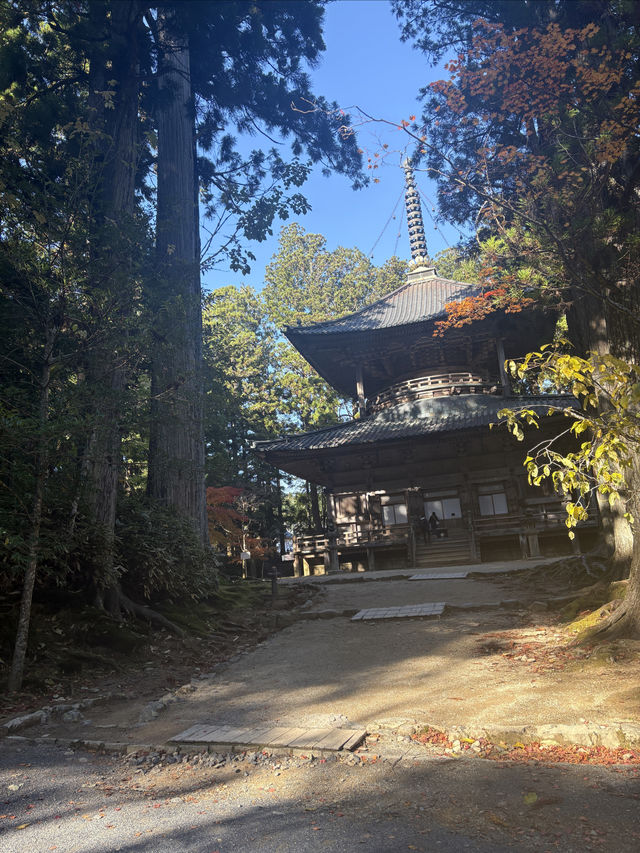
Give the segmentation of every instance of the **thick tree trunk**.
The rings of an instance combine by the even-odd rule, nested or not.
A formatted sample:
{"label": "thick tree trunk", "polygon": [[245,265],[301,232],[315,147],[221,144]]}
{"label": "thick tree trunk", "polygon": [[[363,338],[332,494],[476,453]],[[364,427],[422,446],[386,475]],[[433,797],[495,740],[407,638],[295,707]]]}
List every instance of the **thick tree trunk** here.
{"label": "thick tree trunk", "polygon": [[[604,283],[597,280],[589,285],[589,277],[585,275],[586,288],[582,285],[573,288],[573,306],[568,315],[570,335],[579,353],[586,356],[592,351],[602,357],[615,350],[610,334],[606,303],[603,297],[598,295],[606,291]],[[604,528],[605,543],[611,548],[611,559],[622,573],[629,569],[633,545],[633,536],[621,506],[616,506],[611,509],[607,506],[600,505]]]}
{"label": "thick tree trunk", "polygon": [[281,556],[285,554],[286,550],[286,531],[283,514],[283,494],[281,480],[279,474],[276,479],[276,484],[278,531],[280,551]]}
{"label": "thick tree trunk", "polygon": [[50,382],[53,349],[57,330],[50,327],[47,331],[40,382],[39,414],[38,418],[39,434],[36,458],[34,491],[31,515],[31,528],[28,541],[27,560],[13,657],[8,682],[8,693],[18,692],[22,685],[29,632],[33,594],[39,557],[42,514],[45,488],[48,476],[49,458],[48,442],[46,432],[49,410]]}
{"label": "thick tree trunk", "polygon": [[631,467],[626,470],[626,479],[629,496],[629,508],[634,518],[633,531],[633,548],[628,581],[625,599],[597,629],[597,634],[605,634],[607,638],[619,636],[640,636],[640,488],[640,453],[635,452]]}
{"label": "thick tree trunk", "polygon": [[320,533],[322,530],[322,521],[320,512],[318,492],[317,485],[314,483],[309,483],[310,502],[313,527],[316,533]]}
{"label": "thick tree trunk", "polygon": [[150,496],[191,520],[204,543],[208,543],[205,492],[201,349],[202,333],[199,225],[195,151],[194,107],[190,81],[190,62],[188,42],[179,25],[174,7],[159,9],[157,23],[160,58],[158,109],[157,228],[156,246],[157,262],[155,341],[152,360],[152,388],[148,491]]}
{"label": "thick tree trunk", "polygon": [[[624,515],[624,508],[619,501],[610,509],[607,505],[602,511],[604,543],[610,547],[609,561],[614,575],[618,577],[629,575],[626,600],[623,605],[602,628],[608,630],[612,629],[617,633],[640,634],[640,531],[637,527],[640,523],[640,461],[638,450],[633,450],[633,465],[624,469],[628,505],[635,520],[633,530]],[[620,341],[612,340],[605,297],[598,295],[608,292],[604,282],[595,280],[590,287],[589,277],[585,275],[586,289],[574,288],[574,304],[568,316],[570,333],[581,354],[595,353],[600,356],[605,356],[619,348],[625,349],[629,334],[619,335]]]}
{"label": "thick tree trunk", "polygon": [[640,451],[635,454],[632,467],[628,470],[627,485],[630,492],[630,509],[634,518],[633,529],[633,549],[625,605],[625,623],[623,627],[624,632],[634,636],[640,636]]}
{"label": "thick tree trunk", "polygon": [[[110,25],[110,43],[106,54],[96,48],[91,75],[93,112],[96,129],[102,128],[104,133],[97,145],[98,163],[102,167],[94,211],[91,273],[96,305],[115,306],[124,326],[131,314],[133,294],[131,281],[135,241],[131,227],[135,204],[135,180],[138,147],[137,140],[139,90],[137,21],[140,6],[136,0],[124,0],[112,6]],[[121,424],[122,398],[126,382],[126,329],[116,329],[118,340],[105,333],[101,344],[91,353],[87,367],[87,380],[94,394],[94,425],[83,464],[85,476],[85,501],[96,544],[97,562],[94,568],[97,586],[114,587],[113,551],[119,474],[121,459]],[[105,109],[102,91],[106,85],[105,76],[116,83],[112,109]],[[92,4],[93,15],[104,14],[104,5]]]}

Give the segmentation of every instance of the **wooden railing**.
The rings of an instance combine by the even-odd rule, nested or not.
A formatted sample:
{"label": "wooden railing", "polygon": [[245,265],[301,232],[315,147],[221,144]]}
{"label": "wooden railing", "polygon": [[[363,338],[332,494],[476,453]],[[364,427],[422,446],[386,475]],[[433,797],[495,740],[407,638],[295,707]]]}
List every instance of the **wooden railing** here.
{"label": "wooden railing", "polygon": [[459,371],[419,377],[394,384],[378,394],[369,401],[369,410],[374,412],[397,404],[430,397],[447,395],[455,392],[466,393],[499,394],[502,390],[498,381],[488,381],[478,374],[467,371]]}
{"label": "wooden railing", "polygon": [[[504,531],[506,533],[519,531],[528,532],[541,531],[559,527],[565,527],[566,512],[561,504],[557,503],[552,508],[537,510],[531,510],[519,513],[480,517],[474,520],[475,531],[479,534],[497,534]],[[588,518],[579,524],[587,526],[597,523],[597,514],[595,508],[590,507]]]}
{"label": "wooden railing", "polygon": [[[536,507],[524,512],[481,517],[475,518],[469,526],[468,535],[471,542],[478,536],[538,532],[558,528],[564,529],[566,514],[561,502],[551,502],[541,509]],[[396,545],[407,545],[414,549],[414,532],[409,525],[397,525],[387,528],[370,528],[358,524],[347,530],[339,531],[336,537],[336,544],[338,548]],[[330,547],[330,540],[326,534],[294,537],[293,553],[322,553]],[[578,524],[588,526],[597,523],[597,513],[594,507],[590,507],[588,519]]]}
{"label": "wooden railing", "polygon": [[[411,530],[409,525],[396,525],[389,528],[382,528],[371,530],[363,528],[338,533],[336,540],[337,547],[364,547],[368,545],[393,544],[403,544],[408,542]],[[294,537],[294,553],[321,553],[329,547],[329,537],[325,534],[320,535],[310,535]]]}

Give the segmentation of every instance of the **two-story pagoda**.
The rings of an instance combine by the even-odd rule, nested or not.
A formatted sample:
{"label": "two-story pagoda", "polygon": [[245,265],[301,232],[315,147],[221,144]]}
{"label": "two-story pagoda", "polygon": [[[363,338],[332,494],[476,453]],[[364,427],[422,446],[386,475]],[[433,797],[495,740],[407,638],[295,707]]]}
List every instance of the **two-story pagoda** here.
{"label": "two-story pagoda", "polygon": [[[507,315],[499,311],[484,319],[435,337],[436,322],[445,318],[445,304],[476,294],[477,285],[442,279],[426,262],[422,223],[412,179],[409,174],[407,200],[414,267],[403,286],[360,311],[335,320],[284,329],[286,336],[308,362],[340,393],[357,400],[360,418],[312,432],[257,443],[257,449],[273,466],[325,487],[330,524],[327,535],[300,537],[294,543],[295,574],[320,570],[426,567],[561,553],[570,549],[560,500],[528,485],[523,462],[525,447],[511,436],[504,425],[496,427],[500,408],[539,408],[546,413],[550,405],[566,403],[566,398],[514,396],[504,365],[506,358],[517,358],[551,338],[555,319],[539,310]],[[595,516],[580,526],[577,539],[584,548],[590,542],[598,522]],[[567,428],[562,415],[543,419],[538,441],[547,430]],[[424,524],[435,513],[438,527],[432,530]]]}

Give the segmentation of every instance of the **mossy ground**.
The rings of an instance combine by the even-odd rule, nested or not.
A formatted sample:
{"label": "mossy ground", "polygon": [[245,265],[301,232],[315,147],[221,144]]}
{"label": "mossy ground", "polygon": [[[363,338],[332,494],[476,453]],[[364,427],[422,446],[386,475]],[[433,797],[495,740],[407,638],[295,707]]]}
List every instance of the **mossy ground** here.
{"label": "mossy ground", "polygon": [[[103,612],[79,602],[76,606],[59,607],[42,601],[35,604],[32,617],[23,692],[16,698],[0,697],[0,715],[41,705],[50,697],[90,689],[89,684],[98,676],[108,682],[111,673],[115,683],[144,667],[148,673],[157,668],[157,681],[168,687],[178,684],[196,667],[204,668],[242,647],[259,641],[273,629],[271,585],[260,581],[222,581],[215,596],[205,601],[180,601],[155,603],[154,607],[184,632],[184,637],[180,638],[141,619],[114,620]],[[10,664],[15,627],[4,624],[0,656],[0,681],[5,680]],[[281,589],[279,605],[292,594]]]}

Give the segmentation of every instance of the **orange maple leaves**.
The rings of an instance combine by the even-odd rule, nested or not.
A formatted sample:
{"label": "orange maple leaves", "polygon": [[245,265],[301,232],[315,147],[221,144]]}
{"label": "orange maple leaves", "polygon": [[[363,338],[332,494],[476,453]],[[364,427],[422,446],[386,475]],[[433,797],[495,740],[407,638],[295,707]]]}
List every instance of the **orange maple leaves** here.
{"label": "orange maple leaves", "polygon": [[[480,20],[474,22],[475,32],[472,48],[445,65],[451,75],[450,79],[433,83],[429,88],[446,103],[450,119],[447,130],[454,142],[457,135],[516,121],[525,138],[542,137],[558,132],[559,122],[574,121],[576,134],[584,134],[584,143],[593,145],[596,161],[610,164],[622,155],[630,132],[635,135],[640,124],[640,83],[625,95],[623,81],[629,65],[629,53],[613,50],[599,38],[599,28],[593,22],[580,29],[562,29],[555,23],[543,29],[524,29],[508,32],[499,24]],[[509,164],[518,158],[525,160],[534,152],[535,146],[493,148],[485,142],[479,146],[484,154]],[[584,111],[592,108],[600,115],[600,123],[587,129],[584,125]]]}
{"label": "orange maple leaves", "polygon": [[534,304],[534,300],[519,293],[510,292],[506,286],[499,286],[489,290],[485,290],[477,295],[454,301],[445,304],[446,319],[435,322],[434,337],[440,337],[449,329],[458,328],[483,319],[501,309],[507,313],[518,313]]}

